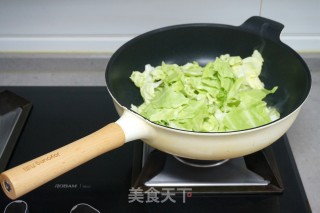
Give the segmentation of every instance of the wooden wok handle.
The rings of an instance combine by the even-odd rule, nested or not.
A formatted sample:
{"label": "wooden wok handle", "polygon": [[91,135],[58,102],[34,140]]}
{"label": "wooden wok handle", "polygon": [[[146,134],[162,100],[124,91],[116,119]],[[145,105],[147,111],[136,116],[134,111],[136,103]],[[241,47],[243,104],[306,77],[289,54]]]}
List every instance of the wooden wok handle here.
{"label": "wooden wok handle", "polygon": [[27,193],[40,186],[74,168],[104,153],[123,145],[125,141],[125,135],[121,127],[117,123],[112,123],[85,137],[49,153],[23,164],[6,171],[2,173],[0,177],[1,185],[6,195],[11,199],[15,199]]}

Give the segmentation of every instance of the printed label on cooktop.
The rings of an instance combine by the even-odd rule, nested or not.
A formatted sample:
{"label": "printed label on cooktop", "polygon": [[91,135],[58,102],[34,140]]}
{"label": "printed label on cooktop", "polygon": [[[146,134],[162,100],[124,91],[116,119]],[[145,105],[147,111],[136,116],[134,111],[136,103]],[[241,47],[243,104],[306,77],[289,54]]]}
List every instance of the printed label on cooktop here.
{"label": "printed label on cooktop", "polygon": [[88,190],[92,188],[92,185],[91,184],[87,184],[71,183],[56,183],[54,186],[55,189],[62,190],[79,190],[83,189]]}

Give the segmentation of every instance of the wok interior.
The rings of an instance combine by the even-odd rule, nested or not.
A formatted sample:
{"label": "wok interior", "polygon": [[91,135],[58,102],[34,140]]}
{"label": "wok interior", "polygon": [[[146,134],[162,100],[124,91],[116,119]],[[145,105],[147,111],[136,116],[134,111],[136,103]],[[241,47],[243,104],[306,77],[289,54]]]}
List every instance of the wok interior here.
{"label": "wok interior", "polygon": [[214,59],[222,54],[238,55],[243,58],[251,55],[254,49],[259,50],[265,60],[261,75],[261,80],[265,83],[265,87],[269,89],[275,86],[279,87],[276,93],[268,96],[266,100],[268,104],[277,107],[281,114],[281,118],[285,117],[299,107],[305,100],[309,92],[311,85],[311,80],[310,73],[307,66],[297,53],[282,43],[269,40],[250,32],[241,29],[241,27],[234,27],[225,25],[205,24],[196,24],[192,25],[183,25],[170,27],[153,31],[139,36],[123,45],[111,58],[108,64],[106,72],[106,80],[108,88],[115,99],[122,105],[130,109],[131,104],[138,105],[142,103],[142,99],[138,88],[136,88],[129,78],[133,71],[143,71],[146,64],[157,66],[163,62],[168,63],[174,63],[182,65],[188,62],[196,61],[203,66],[209,61]]}

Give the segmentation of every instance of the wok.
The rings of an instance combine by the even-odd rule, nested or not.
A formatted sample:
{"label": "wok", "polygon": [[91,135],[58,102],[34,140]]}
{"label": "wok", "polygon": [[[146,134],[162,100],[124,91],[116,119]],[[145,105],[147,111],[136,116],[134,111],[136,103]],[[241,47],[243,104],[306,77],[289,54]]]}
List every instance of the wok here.
{"label": "wok", "polygon": [[[108,91],[112,97],[116,109],[120,116],[119,120],[106,126],[94,133],[47,154],[4,172],[1,175],[1,185],[8,198],[15,199],[68,171],[98,156],[122,145],[126,142],[142,139],[146,143],[155,148],[173,155],[200,160],[216,160],[240,157],[261,150],[274,142],[284,134],[293,123],[308,95],[311,87],[311,80],[310,71],[300,56],[292,49],[280,41],[280,35],[283,25],[277,22],[260,17],[251,17],[240,26],[234,26],[218,24],[189,24],[166,27],[145,33],[131,40],[118,49],[111,57],[106,69],[106,81]],[[180,130],[166,127],[153,123],[130,110],[130,104],[140,105],[142,101],[139,91],[129,79],[132,70],[143,70],[146,64],[157,66],[163,61],[167,63],[175,63],[182,65],[188,62],[197,61],[202,65],[222,54],[238,55],[244,57],[250,56],[255,49],[259,50],[265,60],[261,74],[261,78],[267,88],[278,86],[277,92],[266,99],[268,104],[276,107],[281,113],[280,119],[268,124],[258,127],[241,131],[204,133]]]}

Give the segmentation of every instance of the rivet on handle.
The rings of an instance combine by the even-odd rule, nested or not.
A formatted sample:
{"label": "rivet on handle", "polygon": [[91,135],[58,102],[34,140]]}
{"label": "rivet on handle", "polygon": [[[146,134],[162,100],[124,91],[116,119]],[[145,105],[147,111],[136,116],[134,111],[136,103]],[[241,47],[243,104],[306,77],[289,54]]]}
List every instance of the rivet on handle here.
{"label": "rivet on handle", "polygon": [[9,192],[11,192],[11,186],[5,179],[3,182],[5,189]]}

